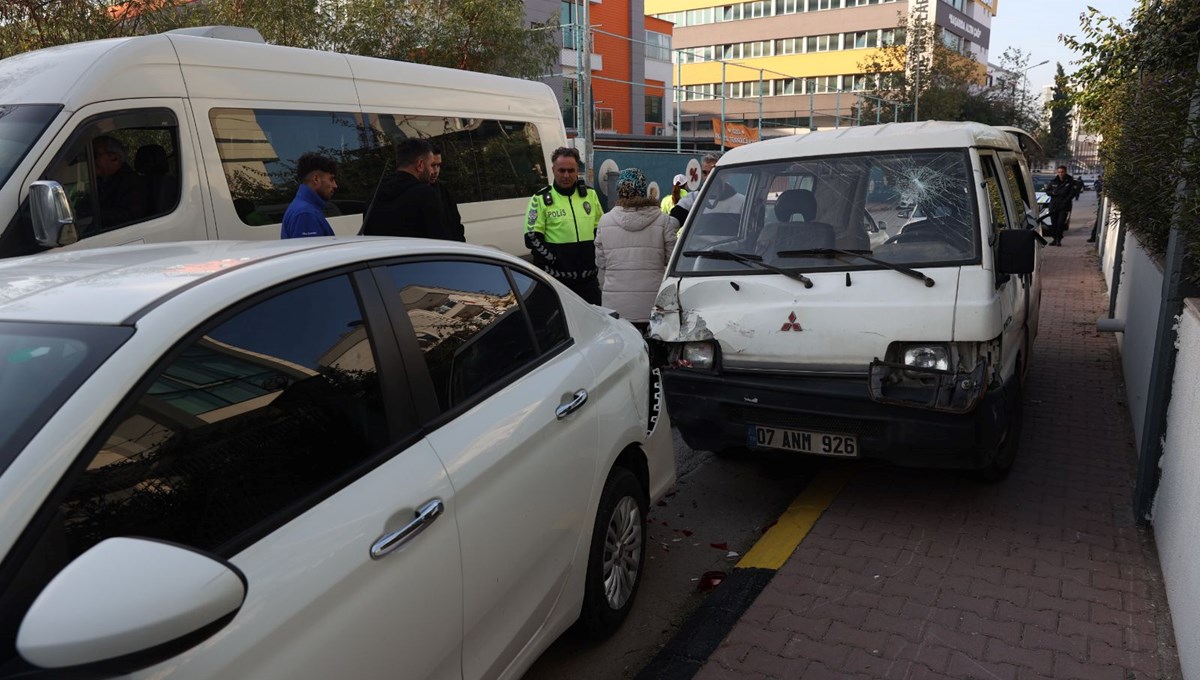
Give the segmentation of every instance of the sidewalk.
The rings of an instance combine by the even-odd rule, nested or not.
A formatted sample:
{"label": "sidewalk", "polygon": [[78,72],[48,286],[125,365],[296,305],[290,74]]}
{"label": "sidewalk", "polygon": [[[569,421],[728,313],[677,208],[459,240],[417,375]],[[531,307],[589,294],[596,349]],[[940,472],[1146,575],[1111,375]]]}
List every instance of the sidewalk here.
{"label": "sidewalk", "polygon": [[1040,328],[1026,391],[1021,451],[1010,478],[996,485],[980,485],[949,473],[861,466],[695,677],[699,680],[778,678],[1000,679],[1075,678],[1090,680],[1176,679],[1181,677],[1152,534],[1134,524],[1132,506],[1137,461],[1114,337],[1095,331],[1095,321],[1107,313],[1107,297],[1093,246],[1086,242],[1094,215],[1080,204],[1061,248],[1045,248]]}

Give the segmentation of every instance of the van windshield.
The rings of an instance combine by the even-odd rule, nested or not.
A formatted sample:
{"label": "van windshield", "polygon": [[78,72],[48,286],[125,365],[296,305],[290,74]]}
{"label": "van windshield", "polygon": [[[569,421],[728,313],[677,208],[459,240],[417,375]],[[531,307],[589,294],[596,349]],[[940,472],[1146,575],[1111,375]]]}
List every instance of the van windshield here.
{"label": "van windshield", "polygon": [[[808,271],[881,268],[884,262],[908,267],[956,265],[979,260],[980,241],[969,158],[965,150],[952,150],[827,157],[719,167],[708,182],[685,231],[673,272],[678,275],[730,272],[771,274],[767,269],[750,267],[735,258],[702,256],[699,252],[713,250],[747,254],[775,267]],[[836,251],[856,251],[871,256],[873,261]]]}
{"label": "van windshield", "polygon": [[62,107],[58,105],[46,104],[7,105],[0,104],[0,186],[6,182],[34,144],[41,136],[50,122]]}

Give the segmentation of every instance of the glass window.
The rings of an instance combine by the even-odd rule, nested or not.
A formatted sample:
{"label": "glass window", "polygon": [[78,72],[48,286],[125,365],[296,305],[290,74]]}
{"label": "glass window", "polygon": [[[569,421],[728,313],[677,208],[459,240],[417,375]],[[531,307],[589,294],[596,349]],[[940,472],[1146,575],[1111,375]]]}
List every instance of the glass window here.
{"label": "glass window", "polygon": [[372,347],[353,286],[347,276],[338,276],[278,294],[218,324],[185,348],[155,375],[145,393],[122,415],[115,429],[67,493],[59,508],[63,534],[72,558],[106,537],[129,535],[158,538],[228,555],[227,544],[259,523],[291,516],[390,442]]}
{"label": "glass window", "polygon": [[993,233],[1010,227],[1011,220],[1008,214],[1009,209],[1003,196],[997,171],[995,165],[995,160],[990,156],[981,157],[985,184],[987,191],[991,216],[991,225]]}
{"label": "glass window", "polygon": [[578,28],[576,25],[576,3],[569,0],[563,0],[560,4],[560,22],[562,29],[563,49],[574,50],[578,48]]}
{"label": "glass window", "polygon": [[179,170],[178,129],[174,113],[166,109],[148,109],[122,112],[92,119],[82,126],[41,178],[58,181],[65,189],[74,211],[80,238],[109,231],[171,212],[178,203],[181,183]]}
{"label": "glass window", "polygon": [[0,105],[0,186],[5,183],[30,149],[37,141],[58,112],[62,109],[62,105],[40,104],[32,105]]}
{"label": "glass window", "polygon": [[664,104],[662,95],[645,95],[645,122],[663,124],[663,110]]}
{"label": "glass window", "polygon": [[442,410],[449,410],[501,385],[503,379],[519,371],[539,355],[529,318],[525,315],[502,267],[478,262],[451,261],[402,264],[389,267],[388,272],[407,310]]}
{"label": "glass window", "polygon": [[[842,270],[879,267],[863,259],[802,251],[826,248],[872,251],[874,257],[892,263],[910,265],[956,264],[979,260],[979,244],[970,165],[965,150],[852,155],[758,163],[718,168],[706,185],[679,252],[715,250],[753,254],[766,264],[805,270]],[[674,275],[732,272],[748,275],[773,274],[767,269],[726,257],[680,256],[674,265]],[[869,224],[890,224],[888,231],[870,229]]]}
{"label": "glass window", "polygon": [[519,297],[526,312],[531,319],[539,352],[543,355],[550,353],[570,340],[566,319],[558,297],[552,287],[514,269],[512,274]]}
{"label": "glass window", "polygon": [[646,39],[645,52],[646,58],[664,61],[671,61],[671,36],[669,35],[652,31],[646,31]]}

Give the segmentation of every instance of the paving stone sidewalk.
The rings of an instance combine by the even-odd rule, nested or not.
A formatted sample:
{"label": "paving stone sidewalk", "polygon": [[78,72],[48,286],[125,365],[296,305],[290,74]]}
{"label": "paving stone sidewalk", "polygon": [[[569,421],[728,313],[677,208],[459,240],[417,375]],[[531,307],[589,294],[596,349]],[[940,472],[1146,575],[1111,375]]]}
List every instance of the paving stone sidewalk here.
{"label": "paving stone sidewalk", "polygon": [[1136,473],[1136,453],[1114,336],[1095,331],[1095,321],[1107,313],[1107,295],[1093,246],[1086,242],[1094,210],[1081,200],[1062,247],[1044,249],[1041,325],[1025,396],[1021,452],[1010,478],[996,485],[978,484],[949,473],[862,466],[696,676],[698,680],[757,678],[1019,679],[1062,678],[1129,680],[1181,678],[1152,532],[1135,524],[1131,505]]}

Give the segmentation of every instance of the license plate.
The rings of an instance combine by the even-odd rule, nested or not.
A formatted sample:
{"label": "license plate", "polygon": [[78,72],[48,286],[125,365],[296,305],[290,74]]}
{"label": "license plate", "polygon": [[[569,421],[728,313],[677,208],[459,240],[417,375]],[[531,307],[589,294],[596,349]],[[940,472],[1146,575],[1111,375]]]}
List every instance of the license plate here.
{"label": "license plate", "polygon": [[748,445],[752,448],[769,448],[840,457],[857,457],[858,453],[857,436],[776,428],[756,425],[748,425]]}

